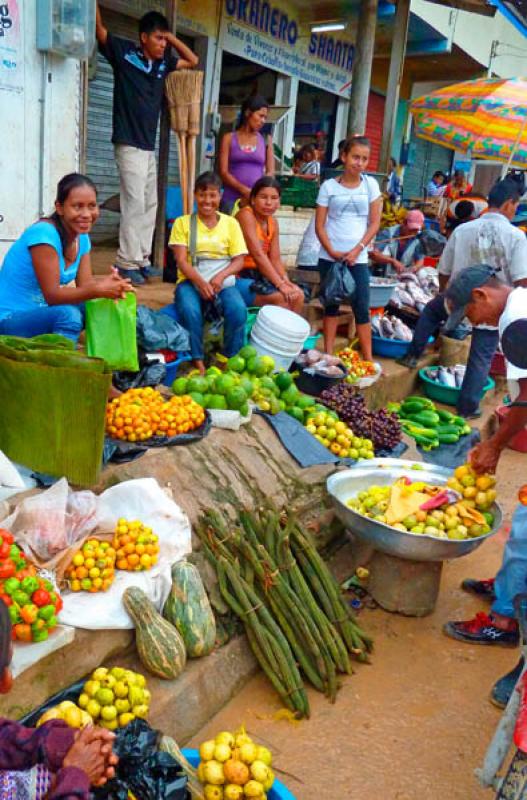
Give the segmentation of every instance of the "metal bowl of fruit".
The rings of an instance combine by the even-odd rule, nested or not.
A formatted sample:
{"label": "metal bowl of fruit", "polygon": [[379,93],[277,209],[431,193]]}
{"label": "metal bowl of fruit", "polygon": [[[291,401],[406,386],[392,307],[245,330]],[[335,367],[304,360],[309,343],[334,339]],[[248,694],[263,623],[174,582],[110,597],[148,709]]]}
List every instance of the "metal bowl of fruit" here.
{"label": "metal bowl of fruit", "polygon": [[[502,524],[503,517],[501,508],[494,500],[486,508],[488,531],[480,535],[472,535],[467,538],[448,538],[449,531],[438,530],[437,536],[420,530],[411,533],[405,527],[395,528],[385,523],[366,516],[357,509],[350,507],[349,502],[358,503],[369,502],[368,497],[373,487],[389,487],[400,478],[407,477],[413,482],[419,481],[436,486],[444,486],[457,480],[451,470],[439,466],[402,459],[379,458],[359,463],[350,469],[334,473],[327,480],[327,489],[338,517],[352,535],[375,549],[400,558],[417,561],[441,561],[456,558],[474,551],[487,539],[498,531]],[[428,521],[435,520],[434,525],[442,518],[436,514]],[[462,535],[456,530],[451,535]],[[430,525],[425,525],[425,530],[430,530]],[[414,520],[404,520],[409,524]],[[362,500],[358,499],[360,493]]]}

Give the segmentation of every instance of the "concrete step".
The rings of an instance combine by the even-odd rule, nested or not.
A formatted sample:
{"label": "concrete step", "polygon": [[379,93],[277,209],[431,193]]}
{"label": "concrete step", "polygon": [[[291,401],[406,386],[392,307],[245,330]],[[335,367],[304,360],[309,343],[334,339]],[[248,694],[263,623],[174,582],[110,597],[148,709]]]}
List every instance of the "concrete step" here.
{"label": "concrete step", "polygon": [[113,666],[119,665],[145,674],[152,694],[152,703],[149,716],[151,725],[176,739],[180,744],[184,744],[214,716],[242,687],[259,669],[258,665],[245,636],[238,636],[206,658],[188,660],[184,671],[176,680],[170,681],[162,680],[149,674],[142,665],[135,652],[111,659],[107,664]]}

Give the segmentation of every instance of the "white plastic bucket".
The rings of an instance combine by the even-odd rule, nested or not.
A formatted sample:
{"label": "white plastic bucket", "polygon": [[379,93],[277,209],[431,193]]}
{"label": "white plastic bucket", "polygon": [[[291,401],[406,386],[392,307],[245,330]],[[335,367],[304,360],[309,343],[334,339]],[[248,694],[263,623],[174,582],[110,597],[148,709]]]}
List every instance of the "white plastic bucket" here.
{"label": "white plastic bucket", "polygon": [[296,357],[301,351],[303,345],[298,345],[296,352],[284,352],[277,346],[269,345],[262,341],[254,331],[253,327],[250,338],[251,345],[255,347],[259,355],[272,357],[275,363],[275,369],[278,370],[282,369],[287,371],[290,367]]}
{"label": "white plastic bucket", "polygon": [[281,351],[285,353],[297,352],[298,347],[303,348],[304,340],[301,341],[292,339],[286,335],[279,335],[278,333],[272,332],[255,324],[252,330],[255,334],[261,343],[272,347],[276,346]]}
{"label": "white plastic bucket", "polygon": [[282,308],[278,306],[267,305],[262,307],[259,312],[256,319],[255,324],[261,330],[265,330],[271,333],[275,333],[281,337],[285,337],[287,341],[303,343],[310,333],[310,327],[308,322],[301,316],[287,309]]}

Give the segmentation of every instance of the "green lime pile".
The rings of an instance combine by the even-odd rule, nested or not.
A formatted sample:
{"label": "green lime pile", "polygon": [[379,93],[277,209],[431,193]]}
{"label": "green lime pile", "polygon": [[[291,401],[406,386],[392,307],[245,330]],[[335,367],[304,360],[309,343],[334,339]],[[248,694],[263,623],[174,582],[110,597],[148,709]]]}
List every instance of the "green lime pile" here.
{"label": "green lime pile", "polygon": [[177,378],[172,385],[172,391],[177,395],[189,394],[198,404],[207,409],[221,409],[238,410],[244,416],[248,413],[249,401],[255,403],[262,411],[273,414],[284,410],[300,422],[305,423],[308,418],[319,411],[328,411],[325,407],[317,403],[314,398],[301,393],[295,385],[293,375],[287,372],[275,372],[275,363],[270,356],[259,356],[255,348],[247,344],[239,353],[228,360],[224,373],[216,367],[209,367],[204,376],[198,375]]}
{"label": "green lime pile", "polygon": [[213,366],[208,369],[204,375],[195,375],[177,378],[172,385],[172,390],[177,396],[189,395],[201,406],[208,409],[227,410],[237,410],[245,417],[249,411],[248,400],[254,400],[261,381],[274,387],[274,381],[270,375],[275,367],[273,359],[267,356],[259,356],[256,349],[249,345],[242,348],[238,354],[227,361],[226,370],[222,372],[219,368]]}

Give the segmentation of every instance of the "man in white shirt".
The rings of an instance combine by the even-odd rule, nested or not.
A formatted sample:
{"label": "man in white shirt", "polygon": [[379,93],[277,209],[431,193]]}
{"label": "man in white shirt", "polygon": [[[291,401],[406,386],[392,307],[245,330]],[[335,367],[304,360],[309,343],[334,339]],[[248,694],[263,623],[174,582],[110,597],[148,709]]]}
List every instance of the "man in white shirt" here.
{"label": "man in white shirt", "polygon": [[[477,473],[495,473],[502,453],[509,441],[527,426],[527,288],[513,288],[505,284],[489,265],[477,265],[458,274],[451,282],[446,292],[446,302],[451,314],[449,324],[455,326],[465,314],[474,326],[485,324],[498,327],[501,346],[506,359],[510,397],[512,401],[507,416],[494,435],[474,448],[470,455],[471,464]],[[514,609],[514,596],[527,591],[527,506],[520,503],[514,513],[510,537],[505,546],[501,568],[493,581],[468,580],[463,583],[464,589],[493,598],[490,615],[478,614],[473,620],[447,623],[445,633],[455,639],[471,643],[494,645],[517,646],[519,639]],[[512,684],[514,671],[507,677]]]}
{"label": "man in white shirt", "polygon": [[[461,272],[478,264],[488,264],[495,270],[497,279],[509,286],[527,286],[527,238],[522,231],[511,224],[520,200],[520,191],[517,182],[505,179],[497,182],[489,193],[489,211],[477,219],[463,224],[454,230],[443,252],[438,266],[440,289],[440,294],[425,307],[418,323],[412,343],[407,354],[400,362],[409,367],[414,368],[430,336],[436,334],[440,326],[447,318],[443,293],[450,281]],[[488,376],[490,365],[498,344],[498,330],[490,325],[478,325],[473,328],[470,352],[465,375],[458,402],[457,410],[460,415],[468,418],[480,416],[479,405]]]}

